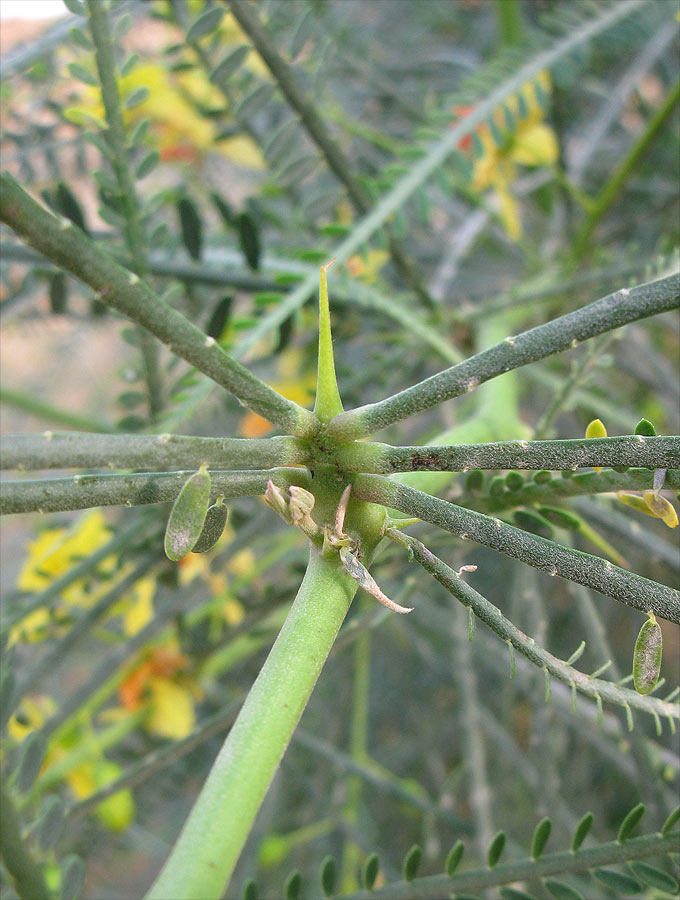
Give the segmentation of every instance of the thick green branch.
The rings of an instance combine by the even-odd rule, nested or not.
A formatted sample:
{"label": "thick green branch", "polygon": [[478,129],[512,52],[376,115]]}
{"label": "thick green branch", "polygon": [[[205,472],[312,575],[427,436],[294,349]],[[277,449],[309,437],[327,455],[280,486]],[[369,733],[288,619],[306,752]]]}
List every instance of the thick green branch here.
{"label": "thick green branch", "polygon": [[654,437],[631,435],[609,438],[533,441],[511,441],[449,446],[416,446],[398,447],[377,443],[355,443],[338,450],[338,463],[347,470],[380,473],[414,471],[444,471],[459,472],[471,469],[510,469],[551,470],[555,471],[592,466],[680,467],[680,436]]}
{"label": "thick green branch", "polygon": [[147,468],[170,470],[176,468],[185,469],[203,464],[216,468],[261,468],[304,464],[306,457],[302,443],[294,438],[247,439],[209,438],[169,434],[153,435],[124,434],[114,435],[77,432],[46,432],[40,435],[17,434],[0,437],[0,468],[27,470],[58,468],[118,468],[122,469]]}
{"label": "thick green branch", "polygon": [[371,891],[362,890],[348,895],[344,895],[338,900],[437,900],[442,897],[467,894],[503,885],[572,872],[585,872],[589,869],[639,859],[662,856],[680,850],[680,832],[676,831],[664,836],[657,833],[629,839],[622,843],[616,841],[581,850],[575,853],[568,851],[543,855],[537,860],[530,858],[521,861],[501,864],[492,869],[482,868],[449,877],[445,875],[426,876],[409,882],[404,881],[391,883]]}
{"label": "thick green branch", "polygon": [[385,400],[343,413],[330,422],[329,432],[335,439],[347,441],[369,435],[393,423],[435,406],[444,401],[471,391],[483,382],[509,371],[578,345],[582,341],[632,322],[676,308],[680,302],[680,275],[675,274],[631,289],[624,288],[585,307],[515,336],[510,336],[497,344]]}
{"label": "thick green branch", "polygon": [[313,413],[284,398],[226,353],[213,338],[207,336],[178,312],[160,300],[144,281],[118,264],[69,221],[57,218],[34,200],[9,175],[1,174],[0,179],[0,218],[12,228],[30,245],[95,290],[100,300],[149,330],[174,352],[230,391],[243,403],[273,423],[300,436],[310,436],[316,429],[317,423]]}
{"label": "thick green branch", "polygon": [[312,551],[306,574],[288,617],[238,716],[169,858],[147,896],[147,900],[167,900],[197,898],[204,900],[221,897],[249,833],[256,815],[323,667],[356,590],[356,583],[345,574],[337,560]]}
{"label": "thick green branch", "polygon": [[[0,514],[63,511],[113,505],[133,506],[173,501],[194,469],[190,471],[141,473],[129,475],[79,475],[69,478],[6,481],[0,483]],[[213,495],[222,494],[225,499],[264,494],[269,479],[282,488],[294,484],[305,485],[307,481],[306,470],[285,467],[265,470],[223,472],[210,471]]]}
{"label": "thick green branch", "polygon": [[459,601],[469,608],[505,642],[510,644],[520,653],[540,668],[577,691],[595,699],[599,698],[622,706],[634,707],[649,713],[679,719],[680,715],[680,706],[621,687],[612,682],[590,677],[552,655],[507,619],[495,605],[476,591],[451,568],[429,551],[420,541],[395,529],[389,529],[388,537],[405,547],[413,554],[414,559]]}
{"label": "thick green branch", "polygon": [[410,516],[416,516],[455,534],[464,539],[471,539],[543,571],[582,584],[644,612],[651,610],[662,617],[680,625],[680,591],[619,568],[608,561],[555,543],[480,513],[468,510],[401,484],[390,481],[383,476],[363,474],[356,477],[353,483],[353,497],[395,508]]}

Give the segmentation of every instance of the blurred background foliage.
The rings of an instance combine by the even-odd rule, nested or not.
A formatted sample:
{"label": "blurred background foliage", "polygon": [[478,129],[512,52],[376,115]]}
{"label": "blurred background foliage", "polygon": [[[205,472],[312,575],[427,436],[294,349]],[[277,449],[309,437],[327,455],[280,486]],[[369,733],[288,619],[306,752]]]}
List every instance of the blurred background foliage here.
{"label": "blurred background foliage", "polygon": [[[255,6],[267,32],[350,167],[355,196],[333,169],[227,7],[202,0],[123,1],[111,5],[149,273],[164,297],[289,398],[311,405],[316,361],[315,298],[284,315],[286,294],[329,256],[340,241],[371,206],[422,156],[428,140],[466,115],[497,76],[498,55],[532,33],[574,34],[602,7],[565,0],[352,0],[261,2]],[[214,551],[171,565],[162,556],[162,519],[153,509],[12,517],[2,523],[5,654],[23,698],[6,725],[2,761],[19,784],[25,821],[43,829],[63,808],[67,827],[45,845],[87,860],[84,897],[118,899],[141,895],[166,855],[291,602],[305,566],[306,544],[253,499],[235,502],[227,531]],[[607,841],[630,806],[647,803],[646,831],[657,829],[678,797],[679,737],[638,712],[631,733],[623,710],[596,706],[555,683],[547,704],[543,674],[519,661],[512,680],[507,649],[481,625],[468,642],[468,622],[445,593],[390,547],[376,566],[381,586],[397,601],[414,601],[418,613],[404,619],[357,599],[257,821],[232,885],[256,878],[262,897],[280,897],[290,871],[303,872],[303,896],[320,896],[319,864],[328,853],[338,858],[341,890],[354,890],[368,854],[380,853],[380,880],[398,877],[403,856],[414,843],[424,850],[420,873],[440,872],[445,854],[457,838],[467,839],[466,863],[483,864],[489,840],[502,827],[511,853],[525,855],[536,821],[550,814],[554,848],[563,848],[584,811],[593,810],[593,838]],[[648,2],[520,88],[390,219],[390,236],[381,231],[331,275],[335,354],[345,408],[380,399],[517,329],[527,328],[671,267],[678,243],[677,18],[672,0]],[[6,432],[70,428],[260,437],[272,433],[268,424],[163,349],[164,403],[149,414],[134,330],[104,309],[90,291],[2,232],[2,417]],[[490,404],[483,390],[386,430],[381,440],[420,444],[466,421],[465,441],[542,436],[581,437],[591,419],[605,420],[610,435],[630,433],[641,416],[653,421],[659,434],[679,433],[678,319],[666,315],[498,379]],[[69,0],[69,15],[3,55],[1,162],[33,192],[127,261],[128,254],[100,133],[103,111],[91,46],[77,0]],[[425,542],[454,566],[476,563],[475,585],[521,628],[564,659],[585,639],[584,672],[608,667],[614,681],[627,675],[641,615],[601,596],[421,526]],[[659,581],[677,584],[678,549],[665,525],[605,497],[574,502],[591,529],[573,541]],[[680,681],[678,629],[663,621],[665,691]],[[465,497],[465,480],[441,476],[435,488],[449,498]],[[593,898],[592,882],[580,875],[571,883]],[[120,778],[122,788],[104,799],[98,793]],[[31,735],[42,739],[31,762]],[[5,877],[0,897],[15,896]]]}

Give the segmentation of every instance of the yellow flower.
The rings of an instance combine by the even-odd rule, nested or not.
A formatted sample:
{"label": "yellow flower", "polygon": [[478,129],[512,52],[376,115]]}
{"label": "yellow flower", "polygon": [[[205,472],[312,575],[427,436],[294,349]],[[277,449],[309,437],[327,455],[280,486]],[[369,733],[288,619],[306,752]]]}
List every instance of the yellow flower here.
{"label": "yellow flower", "polygon": [[[143,118],[150,118],[155,144],[164,160],[198,161],[202,153],[210,151],[222,154],[241,166],[256,170],[264,169],[265,163],[258,146],[246,135],[236,135],[217,142],[217,135],[224,125],[200,113],[197,108],[218,109],[224,106],[224,98],[201,69],[173,72],[160,65],[151,62],[139,64],[128,74],[119,79],[119,90],[123,99],[137,89],[145,87],[150,91],[145,100],[131,110],[125,110],[124,117],[127,125],[132,126]],[[99,87],[82,85],[82,104],[65,109],[64,116],[76,124],[88,124],[88,118],[94,120],[104,127],[105,114]]]}
{"label": "yellow flower", "polygon": [[150,733],[160,737],[179,739],[190,733],[195,723],[195,698],[198,692],[184,672],[189,661],[180,651],[175,641],[162,646],[154,648],[143,660],[119,685],[118,691],[123,707],[129,711],[148,709],[149,715],[144,724]]}
{"label": "yellow flower", "polygon": [[367,284],[372,284],[377,280],[380,271],[388,261],[391,256],[387,250],[373,249],[360,254],[354,255],[347,260],[346,267],[350,275]]}
{"label": "yellow flower", "polygon": [[[17,579],[17,586],[21,591],[36,592],[43,590],[57,578],[63,575],[111,539],[111,532],[101,511],[97,509],[79,517],[70,529],[58,528],[45,529],[28,546],[28,554]],[[97,572],[109,576],[91,583],[86,579],[77,579],[61,591],[53,610],[57,619],[70,609],[90,607],[129,573],[134,564],[119,565],[117,555],[113,554],[98,563]],[[155,585],[155,579],[145,578],[137,582],[126,596],[112,610],[113,615],[123,614],[127,618],[126,632],[133,635],[149,621],[153,612],[152,601]],[[33,643],[45,638],[52,613],[44,607],[39,607],[21,620],[10,630],[9,645],[19,642]]]}
{"label": "yellow flower", "polygon": [[[122,770],[117,764],[104,758],[99,749],[95,747],[90,758],[65,773],[63,778],[77,799],[85,799],[120,776]],[[8,732],[11,738],[20,743],[32,732],[38,729],[56,712],[57,703],[46,694],[23,698],[20,705],[8,722]],[[130,790],[122,789],[96,806],[94,813],[101,822],[113,830],[123,831],[134,818],[134,801]],[[51,741],[40,772],[48,770],[51,765],[64,757],[71,748],[88,739],[79,725],[76,730],[64,732],[56,743]]]}
{"label": "yellow flower", "polygon": [[[559,145],[554,131],[541,121],[544,115],[540,95],[548,93],[551,88],[550,75],[545,71],[540,73],[534,81],[526,84],[501,107],[497,108],[492,115],[493,127],[484,122],[475,133],[482,152],[473,164],[472,187],[476,191],[493,190],[499,206],[499,215],[509,237],[513,240],[519,240],[522,230],[518,202],[509,188],[517,175],[517,166],[541,166],[555,164],[559,155]],[[456,110],[460,115],[469,112],[469,108],[462,107]],[[466,140],[460,145],[464,150],[470,145],[471,141]]]}

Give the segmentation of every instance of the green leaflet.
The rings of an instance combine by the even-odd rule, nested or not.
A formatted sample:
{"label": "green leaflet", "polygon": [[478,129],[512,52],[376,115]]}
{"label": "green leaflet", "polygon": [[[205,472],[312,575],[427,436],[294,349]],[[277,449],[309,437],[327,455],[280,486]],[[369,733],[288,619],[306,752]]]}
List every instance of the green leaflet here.
{"label": "green leaflet", "polygon": [[662,634],[661,629],[653,613],[649,612],[649,617],[640,630],[635,645],[633,657],[633,673],[635,689],[642,695],[652,692],[657,683],[659,678],[662,655]]}
{"label": "green leaflet", "polygon": [[213,548],[221,536],[228,521],[229,509],[220,495],[215,504],[208,509],[204,524],[198,540],[193,549],[193,553],[201,553],[206,552]]}
{"label": "green leaflet", "polygon": [[194,473],[184,484],[173,505],[167,522],[164,544],[166,554],[171,561],[178,561],[188,554],[196,545],[202,533],[208,510],[210,491],[210,476],[205,466],[201,466],[198,472]]}

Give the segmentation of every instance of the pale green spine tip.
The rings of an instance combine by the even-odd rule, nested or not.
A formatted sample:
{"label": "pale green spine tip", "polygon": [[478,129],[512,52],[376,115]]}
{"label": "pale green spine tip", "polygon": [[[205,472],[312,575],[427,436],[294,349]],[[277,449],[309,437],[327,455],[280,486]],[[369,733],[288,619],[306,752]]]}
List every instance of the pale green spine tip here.
{"label": "pale green spine tip", "polygon": [[314,412],[321,422],[325,423],[330,421],[333,417],[343,412],[343,408],[337,384],[334,361],[331,330],[331,326],[327,282],[327,269],[332,265],[332,261],[320,269],[319,316],[319,342],[317,388],[314,408]]}

